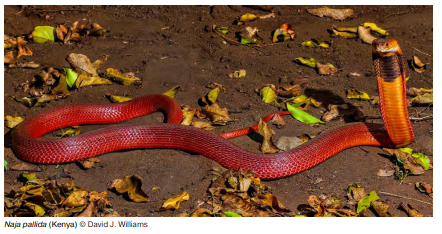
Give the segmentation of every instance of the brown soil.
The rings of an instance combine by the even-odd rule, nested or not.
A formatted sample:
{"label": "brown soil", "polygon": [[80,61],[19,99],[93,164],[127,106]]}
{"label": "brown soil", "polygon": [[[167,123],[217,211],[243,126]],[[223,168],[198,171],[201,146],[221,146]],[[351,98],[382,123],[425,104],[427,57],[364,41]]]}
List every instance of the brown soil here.
{"label": "brown soil", "polygon": [[[313,16],[306,12],[309,6],[278,6],[274,7],[276,18],[257,20],[246,25],[259,28],[261,36],[267,44],[271,42],[271,32],[284,23],[291,23],[297,35],[296,40],[258,49],[224,43],[223,39],[210,31],[211,25],[228,26],[234,31],[240,31],[242,26],[231,25],[235,18],[246,13],[267,14],[262,11],[245,7],[210,6],[94,6],[79,6],[69,7],[70,11],[59,11],[67,6],[31,7],[18,15],[19,6],[5,6],[5,34],[13,36],[30,33],[35,26],[46,25],[54,26],[58,23],[71,22],[86,17],[111,31],[104,37],[89,37],[80,43],[66,45],[59,43],[29,44],[34,56],[24,56],[22,60],[33,61],[45,67],[68,67],[66,58],[69,53],[81,53],[94,60],[108,53],[110,57],[103,69],[110,67],[119,69],[124,72],[135,72],[143,81],[142,87],[115,85],[85,87],[77,90],[67,98],[51,102],[42,107],[28,108],[9,97],[5,96],[5,114],[27,117],[57,106],[73,103],[93,102],[108,103],[105,93],[135,97],[156,93],[163,93],[175,85],[181,85],[182,89],[175,98],[179,103],[198,106],[197,100],[209,91],[205,86],[211,82],[221,83],[227,90],[219,96],[219,106],[227,108],[236,121],[226,126],[217,127],[213,132],[221,133],[256,124],[261,117],[279,110],[276,105],[265,104],[254,91],[266,84],[286,85],[291,83],[302,84],[306,94],[313,95],[325,103],[350,103],[358,106],[364,116],[380,116],[379,108],[365,101],[348,101],[345,91],[353,88],[365,91],[371,95],[378,95],[372,66],[371,47],[355,39],[331,38],[327,30],[334,26],[354,26],[364,22],[375,22],[381,27],[389,30],[392,38],[398,39],[407,60],[414,54],[430,64],[423,74],[416,73],[407,67],[409,87],[433,88],[433,76],[432,57],[419,53],[416,49],[431,54],[433,50],[433,6],[350,6],[356,13],[354,18],[340,22]],[[92,169],[84,170],[74,163],[60,165],[57,169],[54,165],[42,165],[42,172],[37,172],[40,179],[52,176],[67,168],[79,187],[89,190],[104,191],[113,179],[135,174],[140,175],[144,181],[143,188],[151,198],[150,202],[139,204],[125,200],[122,196],[109,192],[114,209],[124,216],[175,216],[182,212],[191,212],[207,197],[206,190],[212,179],[211,169],[220,167],[217,163],[202,156],[171,149],[140,149],[123,152],[115,152],[100,156],[101,162]],[[388,169],[394,166],[388,157],[384,156],[382,148],[363,146],[348,149],[307,171],[282,179],[266,182],[280,201],[294,212],[299,204],[305,204],[309,195],[328,194],[345,201],[346,189],[351,183],[357,182],[368,191],[381,191],[430,202],[431,198],[415,189],[415,182],[423,181],[433,185],[433,171],[427,171],[421,176],[410,176],[402,183],[392,177],[380,177],[376,175],[379,169]],[[316,135],[327,129],[344,124],[350,120],[335,120],[315,128],[285,116],[286,126],[281,129],[275,129],[277,136],[309,134]],[[433,158],[433,119],[412,123],[416,134],[416,140],[410,147]],[[4,95],[16,95],[14,87],[32,78],[41,69],[10,69],[5,67]],[[409,203],[425,216],[433,216],[433,206],[412,200],[379,194],[382,199],[390,204],[392,213],[398,216],[407,216],[404,211],[398,209],[400,202]],[[295,64],[292,60],[301,57],[315,57],[318,61],[329,62],[340,68],[334,76],[321,76],[313,69]],[[158,211],[164,201],[184,191],[190,192],[190,200],[182,203],[178,211]],[[333,41],[333,48],[327,50],[302,47],[300,42],[312,39]],[[259,143],[245,136],[232,140],[235,144],[254,152],[259,152]],[[21,172],[5,171],[5,192],[18,186],[16,179]],[[10,166],[20,163],[9,146],[10,139],[5,135],[5,158]],[[161,121],[162,115],[157,113],[149,116],[131,120],[130,123],[145,123]],[[240,79],[230,79],[227,75],[238,69],[247,69],[247,77]],[[423,115],[432,115],[432,107],[409,107],[411,115],[424,109]],[[319,118],[324,108],[311,108],[308,112]],[[84,126],[84,132],[99,126]],[[368,119],[367,122],[381,122],[381,119]],[[160,186],[159,190],[150,191],[153,186]],[[353,72],[360,73],[360,77],[351,76]],[[318,179],[324,180],[315,184]]]}

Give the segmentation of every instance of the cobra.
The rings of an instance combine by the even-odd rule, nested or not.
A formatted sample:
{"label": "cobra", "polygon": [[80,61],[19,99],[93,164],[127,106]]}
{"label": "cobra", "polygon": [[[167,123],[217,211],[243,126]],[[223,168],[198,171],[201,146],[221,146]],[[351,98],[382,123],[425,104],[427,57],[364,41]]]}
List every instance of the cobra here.
{"label": "cobra", "polygon": [[[354,146],[367,145],[387,147],[400,147],[414,142],[414,135],[407,110],[406,95],[405,68],[401,49],[395,40],[376,40],[372,44],[374,65],[379,92],[381,113],[384,124],[365,123],[361,122],[346,124],[322,134],[310,141],[290,151],[267,155],[249,152],[224,139],[247,133],[254,129],[248,128],[219,136],[211,132],[187,126],[180,125],[182,118],[182,112],[179,104],[173,99],[163,95],[149,95],[126,102],[113,104],[76,104],[57,107],[31,117],[19,125],[12,133],[12,146],[16,156],[25,161],[41,164],[54,164],[72,162],[114,151],[141,148],[171,148],[196,153],[214,160],[224,167],[255,171],[255,176],[265,179],[275,179],[290,176],[315,166],[341,151]],[[42,135],[67,126],[87,124],[105,124],[114,123],[149,114],[160,110],[166,114],[166,123],[135,125],[121,125],[89,132],[78,136],[60,139],[41,139]]]}

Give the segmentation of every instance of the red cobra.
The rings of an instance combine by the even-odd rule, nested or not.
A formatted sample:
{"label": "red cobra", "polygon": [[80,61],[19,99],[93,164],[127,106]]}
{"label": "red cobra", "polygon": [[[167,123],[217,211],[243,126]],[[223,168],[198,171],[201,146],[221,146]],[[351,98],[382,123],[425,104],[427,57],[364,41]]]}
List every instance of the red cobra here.
{"label": "red cobra", "polygon": [[[395,40],[374,40],[373,45],[373,55],[379,90],[381,111],[385,125],[366,123],[351,123],[329,131],[302,145],[290,151],[269,155],[252,153],[238,147],[227,140],[211,132],[179,124],[183,118],[180,106],[173,99],[163,95],[151,95],[135,99],[128,102],[113,104],[83,104],[69,105],[51,109],[28,119],[16,128],[12,133],[13,149],[17,157],[33,163],[51,164],[71,162],[100,155],[108,152],[138,148],[167,148],[178,149],[203,155],[216,161],[226,168],[243,169],[249,169],[255,172],[257,177],[264,179],[274,179],[288,176],[309,169],[341,151],[354,146],[367,145],[394,147],[406,145],[414,141],[414,135],[408,115],[405,90],[405,71],[401,51]],[[127,125],[98,130],[73,137],[58,139],[38,139],[42,135],[67,126],[86,124],[100,124],[115,123],[151,113],[159,110],[166,114],[168,124],[163,123],[148,125]],[[235,133],[223,136],[230,137],[239,135]],[[242,129],[243,133],[248,133],[251,129]]]}

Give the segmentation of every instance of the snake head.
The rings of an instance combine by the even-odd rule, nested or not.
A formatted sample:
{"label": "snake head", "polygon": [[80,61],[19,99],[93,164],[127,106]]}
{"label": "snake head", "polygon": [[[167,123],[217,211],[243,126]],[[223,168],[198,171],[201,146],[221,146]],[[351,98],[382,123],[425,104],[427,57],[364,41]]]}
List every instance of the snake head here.
{"label": "snake head", "polygon": [[379,54],[383,54],[385,55],[391,53],[401,53],[401,50],[396,40],[394,39],[384,40],[386,39],[375,39],[372,43],[373,48],[373,52]]}

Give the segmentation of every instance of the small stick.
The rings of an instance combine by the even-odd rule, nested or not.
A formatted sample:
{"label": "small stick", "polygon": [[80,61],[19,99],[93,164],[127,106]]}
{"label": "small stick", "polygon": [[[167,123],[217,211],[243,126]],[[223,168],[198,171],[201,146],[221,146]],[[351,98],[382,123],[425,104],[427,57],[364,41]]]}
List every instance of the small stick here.
{"label": "small stick", "polygon": [[416,199],[403,196],[398,195],[385,192],[379,192],[377,193],[381,194],[397,197],[407,199],[416,201],[430,205],[433,205],[433,203],[428,202]]}
{"label": "small stick", "polygon": [[420,121],[424,120],[431,119],[434,117],[432,116],[425,116],[420,118],[416,117],[410,117],[410,120],[416,121]]}
{"label": "small stick", "polygon": [[235,40],[229,38],[223,35],[217,31],[215,30],[216,26],[217,25],[213,25],[212,28],[213,32],[214,32],[220,36],[221,37],[228,42],[232,44],[239,45],[247,46],[249,47],[260,48],[268,46],[272,46],[276,44],[277,43],[265,44],[243,44]]}
{"label": "small stick", "polygon": [[412,47],[412,48],[421,53],[431,57],[432,55],[421,51],[414,47]]}

